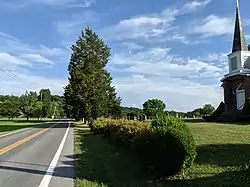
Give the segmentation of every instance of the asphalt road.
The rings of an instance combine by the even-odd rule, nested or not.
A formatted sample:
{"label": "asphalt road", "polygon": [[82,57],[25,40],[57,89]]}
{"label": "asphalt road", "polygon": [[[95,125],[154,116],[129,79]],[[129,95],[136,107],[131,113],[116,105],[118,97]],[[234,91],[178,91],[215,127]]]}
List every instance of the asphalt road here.
{"label": "asphalt road", "polygon": [[75,170],[74,165],[74,138],[73,129],[71,126],[71,122],[67,120],[62,120],[40,125],[29,129],[2,137],[0,135],[0,187],[73,187],[74,185]]}

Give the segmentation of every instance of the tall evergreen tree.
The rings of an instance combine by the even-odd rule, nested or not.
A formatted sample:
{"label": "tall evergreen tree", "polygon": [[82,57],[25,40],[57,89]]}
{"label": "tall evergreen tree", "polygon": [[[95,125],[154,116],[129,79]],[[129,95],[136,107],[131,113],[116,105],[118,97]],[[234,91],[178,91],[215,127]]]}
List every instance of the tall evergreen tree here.
{"label": "tall evergreen tree", "polygon": [[71,56],[70,62],[68,67],[69,75],[69,85],[65,88],[65,92],[64,94],[65,98],[66,106],[73,114],[72,115],[77,119],[85,118],[91,121],[101,116],[110,116],[115,114],[114,108],[119,109],[121,100],[116,95],[115,89],[112,85],[112,78],[105,68],[108,62],[110,55],[110,49],[98,36],[91,28],[87,27],[78,40],[71,48],[73,52]]}

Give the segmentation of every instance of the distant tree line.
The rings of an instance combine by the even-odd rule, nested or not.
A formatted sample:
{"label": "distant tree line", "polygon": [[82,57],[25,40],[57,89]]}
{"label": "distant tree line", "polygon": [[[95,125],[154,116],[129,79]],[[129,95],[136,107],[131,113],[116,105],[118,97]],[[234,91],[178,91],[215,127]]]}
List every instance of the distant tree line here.
{"label": "distant tree line", "polygon": [[48,89],[42,89],[38,92],[39,93],[30,91],[30,92],[26,91],[25,94],[24,94],[20,96],[0,95],[0,117],[3,117],[11,119],[18,117],[25,117],[28,119],[27,120],[32,117],[40,118],[43,117],[64,117],[65,115],[63,107],[64,103],[64,100],[62,96],[54,95],[52,95],[50,90]]}
{"label": "distant tree line", "polygon": [[201,108],[194,109],[193,111],[185,112],[180,112],[172,110],[171,111],[165,110],[166,106],[166,104],[162,101],[158,99],[150,99],[144,103],[142,109],[134,107],[121,107],[121,117],[123,118],[132,119],[136,118],[145,119],[151,119],[157,116],[158,115],[162,115],[163,113],[170,116],[173,116],[181,118],[200,118],[204,116],[208,116],[212,114],[214,112],[215,108],[210,104],[206,104]]}

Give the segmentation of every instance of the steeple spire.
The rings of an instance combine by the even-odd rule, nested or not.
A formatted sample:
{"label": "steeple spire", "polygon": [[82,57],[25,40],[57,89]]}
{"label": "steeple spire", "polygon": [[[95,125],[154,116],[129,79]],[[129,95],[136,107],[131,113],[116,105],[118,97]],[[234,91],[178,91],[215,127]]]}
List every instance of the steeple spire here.
{"label": "steeple spire", "polygon": [[239,2],[240,1],[236,0],[236,8],[239,9]]}
{"label": "steeple spire", "polygon": [[236,1],[236,17],[235,22],[234,35],[233,42],[232,53],[238,51],[248,51],[248,49],[245,38],[242,26],[242,23],[240,15],[239,5],[239,1],[237,0]]}

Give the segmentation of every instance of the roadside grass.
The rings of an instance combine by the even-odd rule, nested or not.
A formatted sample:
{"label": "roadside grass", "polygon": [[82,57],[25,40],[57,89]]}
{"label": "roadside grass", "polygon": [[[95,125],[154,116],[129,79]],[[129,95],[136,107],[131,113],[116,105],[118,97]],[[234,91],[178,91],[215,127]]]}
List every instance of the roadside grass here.
{"label": "roadside grass", "polygon": [[18,130],[20,129],[32,127],[41,123],[42,123],[52,120],[46,118],[39,120],[36,118],[30,118],[28,122],[26,119],[27,118],[14,118],[13,121],[12,121],[7,118],[0,118],[0,135],[3,134]]}
{"label": "roadside grass", "polygon": [[160,187],[197,186],[250,186],[250,175],[244,170],[247,168],[246,164],[250,163],[250,125],[243,125],[225,124],[213,123],[197,122],[195,123],[188,123],[189,127],[193,131],[197,146],[197,157],[193,166],[185,172],[185,179],[180,180],[176,178],[159,183],[150,180],[150,178],[141,168],[132,155],[108,139],[104,138],[100,135],[93,135],[88,128],[84,127],[78,123],[75,128],[75,152],[77,155],[76,168],[77,166],[77,172],[76,187],[116,187],[129,186],[133,187],[156,186]]}
{"label": "roadside grass", "polygon": [[76,171],[77,177],[75,182],[77,187],[114,187],[137,186],[153,187],[156,185],[150,183],[144,175],[144,173],[139,165],[133,156],[110,140],[105,138],[101,135],[95,135],[90,132],[88,127],[77,124],[75,126],[75,143],[76,165]]}

